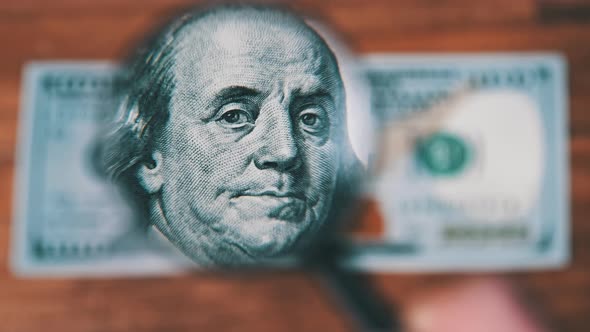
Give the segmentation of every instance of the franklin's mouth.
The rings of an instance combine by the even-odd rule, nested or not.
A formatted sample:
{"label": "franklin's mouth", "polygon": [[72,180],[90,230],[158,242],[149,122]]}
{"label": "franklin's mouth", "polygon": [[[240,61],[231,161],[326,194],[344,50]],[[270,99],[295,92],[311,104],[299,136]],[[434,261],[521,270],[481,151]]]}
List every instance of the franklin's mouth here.
{"label": "franklin's mouth", "polygon": [[256,214],[260,216],[266,216],[273,219],[277,219],[292,222],[297,222],[302,221],[305,214],[306,206],[306,201],[303,195],[294,192],[273,190],[263,190],[261,191],[245,191],[231,197],[230,200],[234,205],[244,211],[244,215]]}
{"label": "franklin's mouth", "polygon": [[304,200],[304,195],[298,193],[293,191],[284,191],[269,189],[270,190],[254,191],[246,190],[235,195],[234,197],[246,196],[259,197],[264,197],[269,196],[267,197],[286,198],[294,198]]}

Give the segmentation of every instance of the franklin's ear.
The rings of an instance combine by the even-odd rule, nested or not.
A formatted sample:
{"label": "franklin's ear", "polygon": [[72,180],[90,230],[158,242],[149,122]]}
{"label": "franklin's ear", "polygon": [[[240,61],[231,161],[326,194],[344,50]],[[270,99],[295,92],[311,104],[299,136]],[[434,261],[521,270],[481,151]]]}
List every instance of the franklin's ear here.
{"label": "franklin's ear", "polygon": [[158,192],[162,187],[163,181],[161,173],[162,163],[162,155],[159,151],[155,151],[152,155],[152,160],[149,162],[145,162],[140,165],[137,172],[137,176],[140,184],[148,194],[154,194]]}

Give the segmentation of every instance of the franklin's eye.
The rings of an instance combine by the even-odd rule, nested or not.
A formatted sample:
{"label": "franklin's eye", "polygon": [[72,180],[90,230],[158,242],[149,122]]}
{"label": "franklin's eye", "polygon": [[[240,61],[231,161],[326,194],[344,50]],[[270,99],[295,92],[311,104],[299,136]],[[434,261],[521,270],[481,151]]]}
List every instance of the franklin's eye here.
{"label": "franklin's eye", "polygon": [[308,113],[309,114],[304,114],[301,118],[302,123],[308,126],[314,126],[318,120],[318,116],[314,114]]}
{"label": "franklin's eye", "polygon": [[311,108],[304,111],[299,115],[299,120],[301,128],[307,132],[312,133],[316,133],[324,129],[327,125],[327,121],[321,111],[315,108]]}
{"label": "franklin's eye", "polygon": [[232,110],[223,114],[221,120],[231,124],[239,123],[245,120],[248,116],[244,115],[245,112],[238,110]]}
{"label": "franklin's eye", "polygon": [[253,124],[254,120],[253,116],[247,111],[238,106],[234,105],[228,105],[222,112],[216,121],[222,126],[229,128],[240,128],[245,126],[249,124]]}

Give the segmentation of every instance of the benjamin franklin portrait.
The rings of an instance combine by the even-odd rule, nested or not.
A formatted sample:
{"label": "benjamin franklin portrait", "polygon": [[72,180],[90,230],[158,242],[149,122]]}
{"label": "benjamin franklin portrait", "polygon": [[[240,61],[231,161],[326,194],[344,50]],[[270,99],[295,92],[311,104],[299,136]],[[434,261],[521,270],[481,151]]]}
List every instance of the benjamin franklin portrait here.
{"label": "benjamin franklin portrait", "polygon": [[361,173],[358,160],[351,148],[346,123],[345,93],[337,59],[325,40],[301,19],[284,10],[262,6],[231,6],[225,5],[186,14],[170,22],[135,53],[126,68],[127,81],[117,120],[104,139],[100,162],[106,174],[121,185],[135,200],[135,205],[152,225],[185,254],[200,264],[247,264],[281,257],[302,251],[343,218],[340,207],[350,204]]}

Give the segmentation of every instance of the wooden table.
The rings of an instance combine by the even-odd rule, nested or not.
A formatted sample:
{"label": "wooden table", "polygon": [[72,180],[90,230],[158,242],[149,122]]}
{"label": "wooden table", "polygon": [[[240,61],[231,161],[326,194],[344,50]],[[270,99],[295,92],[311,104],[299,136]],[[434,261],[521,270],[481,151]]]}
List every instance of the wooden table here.
{"label": "wooden table", "polygon": [[[301,272],[229,274],[201,273],[180,277],[105,280],[17,279],[10,274],[8,264],[16,133],[22,65],[28,61],[42,59],[118,59],[126,54],[128,45],[142,36],[144,32],[188,4],[189,0],[105,0],[99,1],[77,0],[17,0],[0,2],[0,205],[0,331],[219,331],[242,330],[265,331],[347,331],[351,329],[349,320],[333,303],[316,280]],[[531,51],[546,50],[563,52],[570,63],[570,128],[573,240],[573,261],[569,267],[558,271],[509,273],[502,275],[530,296],[558,331],[588,331],[590,323],[590,224],[584,220],[590,217],[590,110],[590,10],[581,0],[536,2],[529,0],[461,1],[457,0],[353,1],[307,1],[294,2],[293,7],[314,14],[332,24],[357,52]],[[386,297],[403,304],[436,285],[464,280],[473,276],[455,275],[380,274],[370,276]]]}

